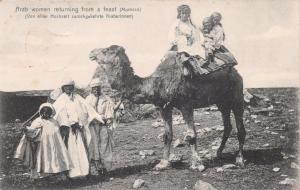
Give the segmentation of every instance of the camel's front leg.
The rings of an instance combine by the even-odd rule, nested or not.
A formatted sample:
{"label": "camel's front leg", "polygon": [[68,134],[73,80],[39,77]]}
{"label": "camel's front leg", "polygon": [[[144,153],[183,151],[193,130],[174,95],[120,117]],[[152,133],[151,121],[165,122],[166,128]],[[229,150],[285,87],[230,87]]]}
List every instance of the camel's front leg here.
{"label": "camel's front leg", "polygon": [[235,118],[237,130],[238,131],[237,133],[239,144],[239,150],[238,154],[236,158],[236,162],[239,166],[244,167],[245,159],[244,161],[243,148],[244,144],[246,135],[246,133],[243,122],[243,114],[244,110],[243,105],[242,103],[238,103],[233,107],[233,111]]}
{"label": "camel's front leg", "polygon": [[197,152],[197,135],[194,123],[193,113],[193,109],[192,106],[187,106],[183,108],[182,107],[181,111],[184,119],[188,127],[188,130],[186,135],[185,136],[185,141],[187,141],[191,147],[192,157],[191,169],[196,169],[200,171],[202,171],[205,169],[204,165],[203,165],[200,157]]}
{"label": "camel's front leg", "polygon": [[164,169],[170,166],[169,159],[171,145],[173,137],[172,124],[172,108],[168,107],[166,108],[162,108],[160,109],[161,115],[165,123],[165,130],[163,138],[164,140],[164,147],[163,158],[160,162],[160,163],[155,166],[155,169],[158,170]]}

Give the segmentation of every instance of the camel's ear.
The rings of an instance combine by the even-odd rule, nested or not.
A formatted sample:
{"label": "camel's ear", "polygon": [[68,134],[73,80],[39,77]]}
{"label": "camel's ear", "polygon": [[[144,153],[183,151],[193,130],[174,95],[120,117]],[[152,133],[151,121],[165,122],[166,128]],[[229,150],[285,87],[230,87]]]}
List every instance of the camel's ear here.
{"label": "camel's ear", "polygon": [[108,51],[108,48],[103,48],[102,51],[103,55],[104,54]]}
{"label": "camel's ear", "polygon": [[176,56],[176,62],[180,64],[184,61],[182,59],[181,55],[182,57],[181,53],[177,53]]}
{"label": "camel's ear", "polygon": [[119,46],[118,48],[118,52],[124,53],[125,51],[125,49],[124,48]]}
{"label": "camel's ear", "polygon": [[179,52],[181,53],[178,53],[176,57],[177,59],[180,63],[183,63],[189,60],[190,56],[188,53],[184,52]]}

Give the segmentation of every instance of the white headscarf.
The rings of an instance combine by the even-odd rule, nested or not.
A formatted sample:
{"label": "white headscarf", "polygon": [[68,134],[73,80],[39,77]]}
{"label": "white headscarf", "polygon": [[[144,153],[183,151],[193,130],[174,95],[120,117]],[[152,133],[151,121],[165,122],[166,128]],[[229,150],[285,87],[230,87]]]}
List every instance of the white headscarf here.
{"label": "white headscarf", "polygon": [[92,79],[90,83],[90,87],[96,87],[101,85],[101,82],[99,78],[96,78]]}
{"label": "white headscarf", "polygon": [[39,109],[39,113],[41,116],[41,112],[42,108],[47,107],[49,107],[52,111],[50,118],[51,116],[51,118],[54,117],[55,113],[56,114],[54,107],[53,108],[52,104],[48,103],[44,103],[40,105]]}
{"label": "white headscarf", "polygon": [[75,85],[75,83],[73,79],[69,77],[67,77],[63,79],[61,85],[61,87],[67,85]]}

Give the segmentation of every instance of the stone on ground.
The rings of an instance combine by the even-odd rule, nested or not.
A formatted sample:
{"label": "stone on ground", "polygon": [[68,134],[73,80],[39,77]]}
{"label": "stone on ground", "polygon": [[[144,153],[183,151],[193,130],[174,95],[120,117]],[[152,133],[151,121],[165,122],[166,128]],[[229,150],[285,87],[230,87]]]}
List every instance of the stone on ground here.
{"label": "stone on ground", "polygon": [[138,179],[134,181],[133,188],[136,189],[140,188],[141,187],[145,184],[145,181],[141,179]]}
{"label": "stone on ground", "polygon": [[299,169],[299,165],[294,162],[291,163],[291,168],[295,169]]}
{"label": "stone on ground", "polygon": [[184,143],[179,139],[178,139],[174,142],[173,146],[174,148],[179,147],[185,146],[184,145]]}
{"label": "stone on ground", "polygon": [[276,167],[272,169],[274,170],[272,171],[276,172],[280,171],[280,168]]}
{"label": "stone on ground", "polygon": [[169,155],[169,162],[175,163],[178,162],[182,161],[183,157],[182,155],[176,155],[172,153],[172,154]]}
{"label": "stone on ground", "polygon": [[139,155],[143,158],[147,157],[145,156],[150,156],[154,155],[155,152],[152,150],[143,150],[139,152]]}
{"label": "stone on ground", "polygon": [[164,125],[165,124],[161,121],[160,120],[156,121],[152,123],[152,127],[156,128],[159,127],[163,127]]}
{"label": "stone on ground", "polygon": [[201,164],[202,165],[191,165],[190,168],[192,170],[196,170],[200,172],[201,172],[205,170],[205,166]]}
{"label": "stone on ground", "polygon": [[219,167],[219,169],[218,167],[216,171],[219,172],[223,172],[225,170],[221,167]]}
{"label": "stone on ground", "polygon": [[292,186],[296,185],[297,182],[296,179],[287,178],[284,180],[279,182],[279,184],[284,185],[292,185]]}
{"label": "stone on ground", "polygon": [[215,188],[210,184],[201,180],[198,180],[195,185],[194,189],[197,190],[218,190]]}
{"label": "stone on ground", "polygon": [[222,167],[224,170],[227,169],[233,169],[237,168],[237,166],[233,164],[225,164],[227,165],[223,165]]}

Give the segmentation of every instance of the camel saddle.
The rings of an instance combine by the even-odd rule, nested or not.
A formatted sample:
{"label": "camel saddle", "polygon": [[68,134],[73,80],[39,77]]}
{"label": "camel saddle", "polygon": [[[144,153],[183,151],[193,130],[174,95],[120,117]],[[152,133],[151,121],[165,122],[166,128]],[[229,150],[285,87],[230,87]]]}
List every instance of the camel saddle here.
{"label": "camel saddle", "polygon": [[229,52],[216,52],[214,55],[214,60],[211,62],[207,64],[206,60],[200,57],[196,56],[189,56],[188,60],[182,62],[183,66],[183,71],[185,76],[190,75],[188,74],[192,73],[197,76],[203,76],[227,67],[231,67],[237,65],[237,62],[233,55]]}

